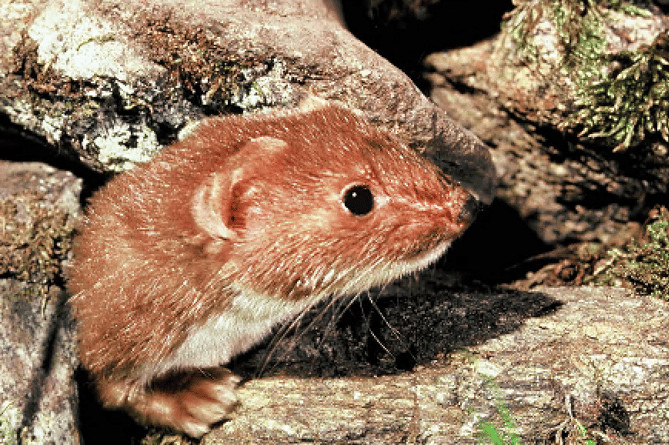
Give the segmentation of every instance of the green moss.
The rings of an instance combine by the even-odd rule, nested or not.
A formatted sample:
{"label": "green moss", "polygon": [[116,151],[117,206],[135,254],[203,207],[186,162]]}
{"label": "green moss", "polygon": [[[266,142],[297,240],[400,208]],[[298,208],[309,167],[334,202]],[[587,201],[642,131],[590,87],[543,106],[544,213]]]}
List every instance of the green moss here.
{"label": "green moss", "polygon": [[211,39],[202,28],[192,29],[166,15],[137,20],[131,24],[137,33],[137,42],[152,49],[148,57],[152,62],[165,68],[170,85],[177,83],[179,88],[167,87],[165,95],[170,96],[182,96],[189,101],[203,108],[206,114],[219,114],[223,111],[239,112],[243,110],[258,108],[262,105],[271,103],[272,89],[262,89],[257,79],[267,76],[273,76],[278,79],[282,78],[282,65],[280,61],[269,57],[250,58],[221,46]]}
{"label": "green moss", "polygon": [[617,0],[608,0],[605,2],[606,7],[612,10],[619,11],[629,16],[649,17],[653,14],[646,8],[653,6],[653,1],[649,0],[635,0],[631,1]]}
{"label": "green moss", "polygon": [[77,45],[76,50],[79,51],[81,47],[89,43],[93,42],[102,43],[116,40],[116,34],[112,33],[105,35],[102,36],[92,37],[86,39]]}
{"label": "green moss", "polygon": [[627,283],[635,288],[640,294],[669,300],[669,211],[664,206],[652,211],[652,215],[644,229],[644,234],[641,240],[632,240],[622,248],[610,250],[602,266],[595,271],[594,281],[598,284],[622,284]]}
{"label": "green moss", "polygon": [[552,20],[557,30],[562,60],[562,67],[573,74],[578,82],[582,83],[596,69],[593,62],[601,55],[604,50],[606,43],[603,35],[602,14],[598,6],[591,0],[584,2],[575,2],[571,0],[560,0],[554,2],[551,14]]}
{"label": "green moss", "polygon": [[[465,356],[476,366],[480,368],[479,375],[483,380],[484,385],[494,400],[501,423],[496,425],[487,420],[479,420],[478,425],[480,431],[477,444],[503,445],[524,445],[518,433],[519,428],[509,409],[501,395],[501,391],[495,380],[494,376],[489,375],[475,363],[478,361],[470,352],[464,351]],[[567,443],[575,445],[595,445],[595,441],[587,430],[573,415],[571,406],[571,399],[567,395],[565,406],[568,416],[566,420],[556,427],[551,427],[549,431],[536,438],[532,443]],[[480,417],[479,413],[469,407],[470,415]]]}
{"label": "green moss", "polygon": [[511,414],[509,409],[500,394],[500,390],[493,377],[483,374],[480,375],[484,378],[485,385],[493,395],[495,400],[498,413],[502,420],[504,427],[498,430],[492,423],[485,421],[480,422],[480,427],[484,436],[494,445],[523,445],[517,433],[518,428]]}
{"label": "green moss", "polygon": [[0,276],[9,276],[24,281],[40,285],[45,296],[49,286],[58,283],[62,276],[61,264],[70,249],[74,226],[74,222],[64,210],[41,205],[38,198],[28,193],[0,201]]}
{"label": "green moss", "polygon": [[3,401],[4,407],[0,411],[0,443],[7,445],[15,445],[18,443],[17,438],[16,431],[14,431],[13,426],[21,413],[13,405],[14,403],[10,401]]}
{"label": "green moss", "polygon": [[578,92],[580,97],[576,103],[578,110],[567,119],[564,126],[576,126],[581,128],[579,135],[594,139],[604,138],[615,142],[614,151],[624,150],[643,141],[650,136],[659,136],[669,143],[669,48],[669,39],[666,34],[660,34],[652,44],[634,52],[625,51],[610,55],[602,56],[601,60],[609,67],[614,67],[613,71],[605,78],[581,87]]}
{"label": "green moss", "polygon": [[[637,51],[623,51],[611,54],[606,54],[605,24],[615,20],[610,11],[637,17],[648,17],[652,14],[642,6],[647,6],[644,1],[631,2],[619,0],[551,0],[543,2],[522,2],[511,15],[507,23],[507,27],[521,54],[531,66],[538,62],[539,50],[534,40],[546,42],[545,37],[546,30],[537,31],[538,24],[547,19],[552,24],[557,42],[558,60],[557,65],[568,80],[565,92],[572,98],[571,106],[559,128],[610,147],[615,151],[625,150],[653,137],[660,137],[669,143],[669,120],[667,114],[669,107],[669,39],[666,32],[659,34],[652,44],[640,47]],[[543,52],[551,50],[541,43]]]}
{"label": "green moss", "polygon": [[551,0],[539,2],[526,1],[520,4],[509,16],[505,26],[512,37],[521,55],[531,63],[537,63],[540,51],[551,52],[549,40],[537,45],[534,40],[545,39],[547,30],[538,30],[538,25],[545,20],[550,21],[553,25],[559,53],[558,65],[563,69],[585,77],[585,73],[581,74],[580,70],[589,68],[591,64],[587,63],[600,57],[605,47],[602,24],[602,10],[594,0],[579,1],[575,0]]}

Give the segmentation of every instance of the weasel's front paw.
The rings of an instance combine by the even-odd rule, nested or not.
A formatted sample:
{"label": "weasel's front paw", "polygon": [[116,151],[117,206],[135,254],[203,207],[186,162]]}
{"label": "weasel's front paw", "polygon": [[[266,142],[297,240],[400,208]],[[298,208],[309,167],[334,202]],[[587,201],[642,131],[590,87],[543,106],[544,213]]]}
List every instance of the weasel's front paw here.
{"label": "weasel's front paw", "polygon": [[164,377],[147,388],[139,390],[127,381],[115,381],[105,380],[98,382],[98,387],[103,404],[110,408],[118,408],[126,410],[141,423],[166,427],[185,433],[192,437],[199,438],[210,430],[211,426],[227,418],[239,403],[235,391],[241,379],[223,367],[212,369],[198,370],[176,376]]}

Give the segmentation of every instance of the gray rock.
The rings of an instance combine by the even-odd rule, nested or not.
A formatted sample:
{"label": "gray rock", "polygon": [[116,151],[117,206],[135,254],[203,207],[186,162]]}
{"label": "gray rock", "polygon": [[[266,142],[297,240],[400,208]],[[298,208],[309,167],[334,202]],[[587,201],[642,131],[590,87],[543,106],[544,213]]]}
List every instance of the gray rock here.
{"label": "gray rock", "polygon": [[74,380],[77,357],[73,323],[65,306],[67,295],[59,288],[61,262],[67,257],[73,221],[79,211],[78,197],[81,190],[81,181],[71,174],[37,162],[16,163],[0,161],[0,277],[0,396],[0,444],[79,444],[78,425],[78,395]]}
{"label": "gray rock", "polygon": [[[508,438],[518,433],[524,443],[577,443],[587,437],[607,443],[663,444],[669,436],[666,373],[669,357],[667,343],[667,302],[636,298],[625,290],[604,288],[558,288],[530,292],[466,289],[439,271],[428,271],[416,281],[408,279],[386,288],[373,305],[364,297],[329,318],[320,311],[294,324],[303,327],[296,337],[269,344],[235,364],[245,376],[268,368],[267,376],[249,380],[239,391],[244,404],[234,418],[204,438],[204,443],[424,443],[429,444],[480,443],[490,425]],[[278,9],[267,2],[214,1],[205,3],[153,2],[134,5],[111,1],[57,1],[23,0],[0,5],[3,21],[0,25],[0,129],[29,134],[33,143],[59,148],[100,171],[122,170],[146,159],[174,138],[185,124],[209,114],[291,106],[310,93],[348,103],[414,146],[442,159],[442,167],[474,188],[485,202],[492,197],[493,169],[485,147],[432,106],[406,77],[351,36],[324,3],[287,2]],[[55,279],[62,256],[48,268],[18,267],[17,256],[3,257],[0,310],[1,367],[0,374],[0,437],[3,443],[77,443],[77,393],[72,384],[76,364],[71,326]],[[63,188],[47,186],[47,207],[76,214],[75,183]],[[12,192],[0,192],[0,198],[23,196],[19,188],[32,182],[27,176],[0,182],[15,185]],[[4,218],[1,244],[21,249],[7,239],[18,219]],[[62,172],[46,171],[46,178],[61,178]],[[99,422],[112,423],[105,413]],[[32,172],[45,168],[28,165]],[[0,173],[11,170],[3,163]]]}
{"label": "gray rock", "polygon": [[[251,380],[240,391],[243,404],[235,418],[204,438],[204,444],[263,443],[286,444],[290,443],[393,444],[417,443],[430,444],[473,444],[490,442],[484,428],[493,428],[510,443],[515,434],[523,443],[585,443],[585,438],[615,444],[661,444],[669,437],[669,385],[665,377],[669,364],[669,349],[664,335],[668,327],[666,301],[636,298],[623,288],[544,288],[535,293],[477,294],[441,290],[434,298],[438,301],[429,314],[442,314],[441,323],[458,325],[443,340],[460,349],[447,355],[437,355],[412,371],[394,375],[339,378],[295,378],[278,376]],[[438,320],[428,318],[412,319],[410,313],[404,322],[430,325]],[[477,345],[486,329],[491,337]],[[392,328],[403,329],[391,319]]]}
{"label": "gray rock", "polygon": [[[431,98],[454,118],[472,131],[493,147],[492,154],[498,172],[497,209],[482,230],[468,232],[465,236],[474,235],[482,247],[472,254],[474,263],[480,269],[480,262],[499,258],[504,262],[498,270],[514,265],[527,258],[557,247],[580,242],[614,243],[632,236],[653,206],[664,201],[669,185],[669,166],[664,155],[645,159],[633,150],[617,153],[602,145],[582,144],[560,132],[555,123],[564,118],[565,104],[574,99],[566,93],[562,95],[559,108],[543,109],[541,117],[534,113],[544,98],[548,102],[547,88],[534,82],[520,82],[512,75],[514,68],[518,78],[524,78],[532,68],[512,61],[498,48],[510,37],[506,29],[503,34],[473,46],[444,53],[432,54],[426,58],[427,78],[432,85]],[[528,232],[510,236],[510,232],[526,226]],[[528,112],[516,119],[519,108]],[[507,76],[497,75],[502,68]],[[505,218],[511,212],[516,219]],[[559,114],[544,115],[561,110]],[[523,235],[525,242],[517,242]]]}
{"label": "gray rock", "polygon": [[368,118],[434,159],[445,171],[472,189],[484,203],[493,200],[495,171],[486,147],[476,137],[453,122],[428,100],[405,75],[346,31],[332,1],[313,0],[272,2],[239,0],[192,2],[178,0],[137,2],[75,0],[23,1],[2,6],[5,19],[0,26],[0,110],[13,124],[42,137],[45,145],[56,146],[99,171],[124,170],[146,160],[172,140],[187,123],[211,114],[252,111],[264,107],[291,107],[310,94],[343,102],[363,112]]}
{"label": "gray rock", "polygon": [[[628,4],[589,4],[567,0],[558,9],[550,2],[518,2],[503,24],[499,34],[469,47],[429,55],[425,60],[426,78],[432,85],[431,98],[451,116],[494,148],[492,153],[499,177],[497,198],[512,207],[545,245],[533,252],[526,252],[525,258],[550,249],[546,245],[571,244],[580,241],[609,242],[621,234],[635,231],[628,224],[643,220],[654,205],[664,202],[669,186],[667,119],[662,115],[668,107],[651,97],[655,90],[666,90],[667,83],[666,70],[661,58],[648,59],[649,53],[663,54],[666,43],[667,15],[650,4],[637,8]],[[493,230],[503,224],[498,218],[490,225]],[[654,75],[656,66],[661,75]]]}
{"label": "gray rock", "polygon": [[40,286],[13,279],[1,279],[0,284],[0,349],[2,357],[0,364],[0,444],[79,444],[77,412],[78,402],[73,373],[77,363],[75,349],[76,342],[72,323],[64,306],[66,295],[54,287],[44,298],[40,298]]}

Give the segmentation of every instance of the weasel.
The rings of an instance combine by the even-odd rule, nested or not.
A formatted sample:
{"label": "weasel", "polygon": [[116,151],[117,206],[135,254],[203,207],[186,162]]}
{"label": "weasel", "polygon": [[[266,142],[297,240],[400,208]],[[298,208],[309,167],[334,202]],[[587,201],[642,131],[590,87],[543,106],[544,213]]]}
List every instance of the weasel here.
{"label": "weasel", "polygon": [[357,114],[341,106],[324,104],[306,110],[246,116],[209,118],[187,138],[168,147],[151,161],[115,177],[92,197],[75,243],[74,256],[68,275],[71,304],[78,322],[81,364],[89,371],[101,401],[106,407],[126,410],[140,422],[167,427],[200,438],[212,425],[228,417],[238,403],[234,390],[240,380],[221,365],[263,339],[277,323],[287,320],[322,299],[357,294],[423,268],[438,259],[471,222],[477,202],[468,191],[390,135],[374,128]]}

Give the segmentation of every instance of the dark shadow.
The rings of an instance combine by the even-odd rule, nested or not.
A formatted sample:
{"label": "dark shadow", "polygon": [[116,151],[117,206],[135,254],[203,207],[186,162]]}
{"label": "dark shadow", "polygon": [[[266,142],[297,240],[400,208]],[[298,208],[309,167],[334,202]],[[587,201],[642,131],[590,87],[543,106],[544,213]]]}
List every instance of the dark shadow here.
{"label": "dark shadow", "polygon": [[474,275],[480,280],[490,283],[508,283],[523,277],[527,270],[522,267],[523,261],[551,250],[555,247],[545,243],[527,223],[516,209],[498,197],[492,204],[481,211],[472,225],[461,238],[454,242],[446,255],[441,261],[441,267]]}
{"label": "dark shadow", "polygon": [[72,172],[76,176],[83,179],[84,187],[80,197],[82,207],[94,191],[111,178],[111,175],[98,173],[84,164],[79,160],[53,146],[44,138],[29,132],[17,125],[12,123],[6,115],[0,113],[0,160],[15,162],[40,162],[61,170]]}
{"label": "dark shadow", "polygon": [[[64,322],[63,317],[64,313],[64,308],[67,296],[64,292],[60,292],[57,296],[54,313],[50,320],[47,321],[46,334],[42,344],[39,349],[41,356],[38,366],[34,367],[30,380],[28,393],[22,413],[21,429],[29,429],[32,424],[39,409],[45,390],[44,386],[47,378],[52,371],[56,354],[59,330]],[[20,437],[18,442],[21,443]]]}
{"label": "dark shadow", "polygon": [[[401,284],[389,286],[381,292],[371,292],[356,299],[322,304],[305,314],[287,331],[281,328],[268,341],[234,361],[230,367],[235,373],[247,378],[270,375],[314,376],[323,377],[392,375],[406,372],[418,365],[427,364],[444,354],[478,344],[521,328],[527,318],[551,314],[560,306],[560,302],[541,293],[506,290],[469,283],[462,285],[458,283],[459,277],[436,270],[423,272],[417,280],[410,276]],[[350,302],[350,306],[346,311],[342,310]]]}
{"label": "dark shadow", "polygon": [[28,131],[13,123],[9,119],[6,115],[0,113],[0,159],[17,162],[43,162],[61,170],[66,170],[70,171],[79,177],[97,176],[97,174],[78,160],[50,144],[45,138]]}
{"label": "dark shadow", "polygon": [[[142,437],[146,434],[146,430],[139,426],[123,413],[104,410],[99,404],[91,390],[86,373],[82,371],[76,371],[74,376],[77,385],[78,403],[73,404],[74,414],[78,421],[79,432],[84,444],[106,445],[131,444],[139,444]],[[64,344],[60,333],[64,330],[74,329],[73,320],[67,307],[68,293],[61,291],[55,296],[56,300],[53,316],[47,321],[46,334],[42,344],[39,349],[41,356],[31,375],[25,402],[22,411],[21,428],[17,431],[30,430],[39,411],[45,409],[42,405],[45,394],[55,390],[44,386],[49,384],[47,380],[53,371],[55,362],[63,353],[62,348],[69,349],[70,345]],[[18,444],[24,443],[24,439],[18,435],[15,439]]]}
{"label": "dark shadow", "polygon": [[[618,207],[625,214],[623,221],[636,221],[643,224],[649,210],[658,205],[668,205],[666,191],[669,186],[669,159],[664,155],[658,155],[654,148],[659,141],[659,136],[649,137],[643,145],[616,152],[612,150],[603,150],[599,144],[579,143],[570,136],[566,136],[552,128],[542,128],[540,134],[547,140],[544,149],[554,164],[560,164],[567,160],[576,161],[588,171],[586,180],[565,181],[563,187],[568,188],[571,193],[564,193],[559,200],[560,204],[574,211],[579,207],[590,209],[603,209],[610,206]],[[592,221],[593,226],[601,223],[601,221]],[[603,176],[606,180],[598,179]]]}
{"label": "dark shadow", "polygon": [[418,81],[421,62],[425,56],[433,52],[471,45],[494,35],[500,30],[500,26],[504,13],[513,9],[512,0],[451,0],[410,2],[397,0],[388,0],[380,2],[369,0],[343,0],[346,23],[351,32],[370,47]]}
{"label": "dark shadow", "polygon": [[[285,335],[283,329],[262,345],[236,359],[230,367],[241,376],[250,377],[260,374],[283,374],[305,376],[334,376],[398,374],[430,362],[442,354],[480,343],[521,328],[525,319],[553,313],[561,303],[541,293],[502,290],[485,286],[455,284],[440,271],[427,271],[416,281],[408,277],[403,286],[391,285],[382,292],[371,292],[356,299],[323,304],[304,315]],[[468,45],[498,33],[502,14],[512,8],[509,0],[471,1],[463,0],[443,1],[429,8],[426,15],[393,18],[390,10],[370,10],[366,2],[347,0],[345,6],[349,28],[361,39],[410,75],[418,71],[424,56],[435,51]],[[497,201],[481,215],[466,236],[456,243],[442,267],[469,272],[477,270],[492,276],[526,258],[547,249],[506,203]],[[105,410],[99,404],[90,386],[88,375],[82,370],[77,375],[80,398],[80,428],[85,444],[134,444],[146,431],[123,413]],[[18,162],[38,161],[73,172],[84,179],[87,186],[84,198],[107,179],[75,160],[59,154],[46,140],[25,133],[0,114],[0,158]],[[30,406],[39,406],[36,398]],[[350,302],[348,310],[342,310]]]}
{"label": "dark shadow", "polygon": [[99,402],[92,387],[88,373],[80,368],[75,375],[79,393],[79,428],[84,444],[106,445],[139,444],[141,440],[146,434],[147,430],[139,425],[123,412],[104,409]]}
{"label": "dark shadow", "polygon": [[599,397],[599,401],[601,405],[600,413],[597,420],[600,428],[605,433],[612,430],[623,436],[628,436],[633,435],[631,427],[631,423],[630,414],[626,408],[622,399],[615,394],[609,391],[604,391]]}

